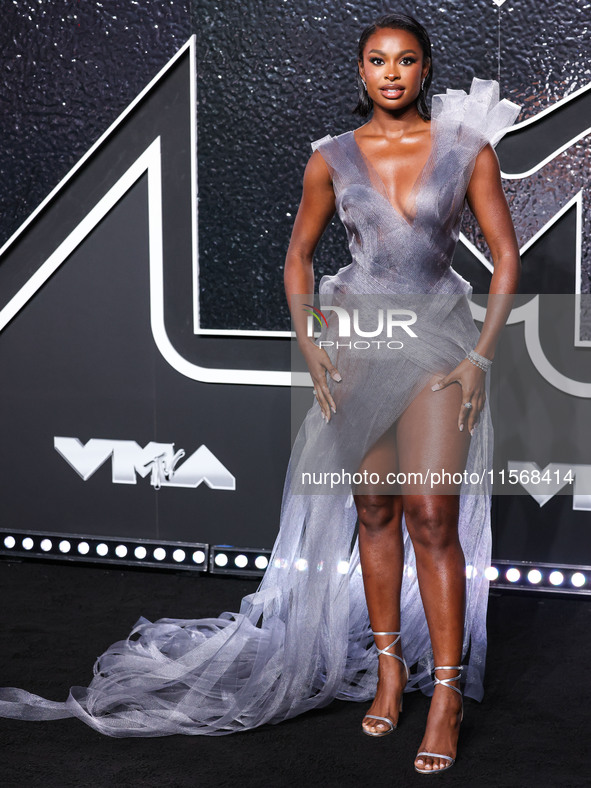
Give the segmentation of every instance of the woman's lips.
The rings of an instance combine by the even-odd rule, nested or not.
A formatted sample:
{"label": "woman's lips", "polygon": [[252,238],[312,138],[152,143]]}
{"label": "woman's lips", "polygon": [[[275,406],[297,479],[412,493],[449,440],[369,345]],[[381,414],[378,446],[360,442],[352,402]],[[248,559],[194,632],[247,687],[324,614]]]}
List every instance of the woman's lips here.
{"label": "woman's lips", "polygon": [[396,87],[397,88],[391,87],[386,87],[380,89],[383,94],[386,98],[393,99],[397,99],[401,97],[404,92],[404,88]]}

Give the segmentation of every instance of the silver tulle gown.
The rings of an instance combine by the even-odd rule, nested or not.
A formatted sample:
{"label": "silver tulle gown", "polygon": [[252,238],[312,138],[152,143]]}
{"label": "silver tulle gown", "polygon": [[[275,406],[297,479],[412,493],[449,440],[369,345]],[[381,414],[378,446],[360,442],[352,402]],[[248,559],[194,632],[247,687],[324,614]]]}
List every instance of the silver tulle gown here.
{"label": "silver tulle gown", "polygon": [[[308,412],[293,448],[283,497],[280,530],[268,568],[257,592],[243,599],[239,613],[222,613],[219,618],[194,620],[162,619],[152,623],[141,616],[128,639],[111,645],[96,662],[90,687],[72,687],[66,701],[56,703],[15,688],[0,689],[0,716],[37,720],[74,716],[104,734],[117,737],[187,734],[221,735],[281,721],[337,699],[364,701],[374,697],[377,679],[377,655],[371,635],[355,536],[356,512],[350,488],[305,493],[297,483],[301,468],[340,466],[354,468],[368,448],[396,420],[434,372],[451,371],[476,344],[479,334],[469,311],[470,285],[449,266],[458,238],[464,198],[476,156],[487,142],[495,145],[520,112],[519,106],[499,98],[498,82],[474,78],[469,94],[457,89],[432,97],[431,153],[412,191],[413,217],[404,216],[389,203],[386,190],[360,150],[351,131],[311,143],[324,158],[332,174],[338,213],[346,228],[353,262],[320,283],[321,304],[331,303],[358,294],[378,297],[428,297],[430,320],[419,344],[389,363],[374,357],[343,353],[332,356],[344,380],[331,388],[337,401],[337,415],[327,426],[316,403]],[[467,564],[463,687],[465,695],[481,700],[485,662],[488,583],[483,572],[491,560],[490,493],[485,481],[475,489],[462,485],[458,532]],[[414,551],[403,519],[405,558],[401,603],[402,646],[407,663],[415,666],[407,691],[418,689],[431,696],[433,655],[416,576]],[[492,467],[492,426],[487,402],[470,445],[467,471]]]}

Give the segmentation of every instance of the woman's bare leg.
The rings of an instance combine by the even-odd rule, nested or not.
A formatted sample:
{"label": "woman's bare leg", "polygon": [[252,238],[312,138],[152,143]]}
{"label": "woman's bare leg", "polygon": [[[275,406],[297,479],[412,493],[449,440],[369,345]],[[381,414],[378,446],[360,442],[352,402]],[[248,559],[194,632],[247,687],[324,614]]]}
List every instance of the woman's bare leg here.
{"label": "woman's bare leg", "polygon": [[[402,498],[406,524],[415,550],[418,582],[431,638],[435,665],[461,665],[465,607],[465,560],[458,535],[459,485],[448,484],[438,488],[404,487]],[[464,471],[470,440],[470,433],[459,431],[457,423],[463,392],[458,384],[437,392],[432,391],[429,383],[397,421],[397,446],[400,469],[404,471],[424,471],[428,469],[455,473]],[[425,734],[418,751],[427,751],[456,756],[460,722],[461,699],[459,694],[442,685],[436,685],[430,707]],[[436,770],[449,764],[445,759],[421,755],[415,762],[419,768]],[[441,679],[459,674],[452,671],[437,671],[437,678]],[[459,681],[449,683],[459,688]]]}
{"label": "woman's bare leg", "polygon": [[[378,486],[375,490],[364,488],[367,494],[358,494],[354,496],[359,519],[359,547],[365,592],[371,626],[374,631],[400,632],[400,600],[404,555],[401,524],[402,514],[402,500],[400,495],[380,495],[381,490]],[[406,681],[406,672],[400,660],[379,654],[378,673],[378,687],[374,701],[367,713],[391,719],[397,725],[400,701]],[[364,459],[361,469],[380,474],[382,479],[385,469],[396,471],[395,433],[392,429],[381,438]],[[365,718],[362,725],[368,730],[379,732],[387,730],[389,726],[382,721]],[[395,640],[395,635],[379,635],[374,637],[377,646],[383,649]],[[388,650],[402,657],[401,642]]]}

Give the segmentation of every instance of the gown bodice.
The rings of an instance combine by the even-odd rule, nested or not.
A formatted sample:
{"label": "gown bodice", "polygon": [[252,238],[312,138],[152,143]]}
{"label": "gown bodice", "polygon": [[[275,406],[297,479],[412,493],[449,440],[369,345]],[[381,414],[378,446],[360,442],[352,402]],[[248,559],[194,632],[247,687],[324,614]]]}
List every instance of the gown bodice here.
{"label": "gown bodice", "polygon": [[499,82],[474,77],[469,94],[462,90],[451,90],[433,97],[430,129],[431,145],[429,155],[410,192],[405,215],[390,202],[385,186],[360,149],[353,130],[334,136],[329,134],[311,143],[313,151],[319,151],[330,170],[336,201],[336,209],[346,231],[352,263],[334,276],[324,277],[320,285],[320,295],[328,295],[336,290],[359,293],[374,292],[382,287],[403,293],[443,293],[470,294],[471,286],[450,266],[458,239],[466,192],[477,156],[487,143],[495,146],[515,120],[521,108],[507,99],[499,100]]}

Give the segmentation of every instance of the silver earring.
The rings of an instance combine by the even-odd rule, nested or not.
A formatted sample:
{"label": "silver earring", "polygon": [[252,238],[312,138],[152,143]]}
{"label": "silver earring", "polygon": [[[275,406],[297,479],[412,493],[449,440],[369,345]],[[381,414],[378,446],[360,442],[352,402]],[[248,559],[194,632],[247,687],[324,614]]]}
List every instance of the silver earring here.
{"label": "silver earring", "polygon": [[362,77],[361,80],[363,84],[363,86],[366,92],[367,92],[367,86],[365,81]]}
{"label": "silver earring", "polygon": [[424,78],[423,79],[421,85],[421,91],[423,91],[424,87],[424,85],[426,77]]}

